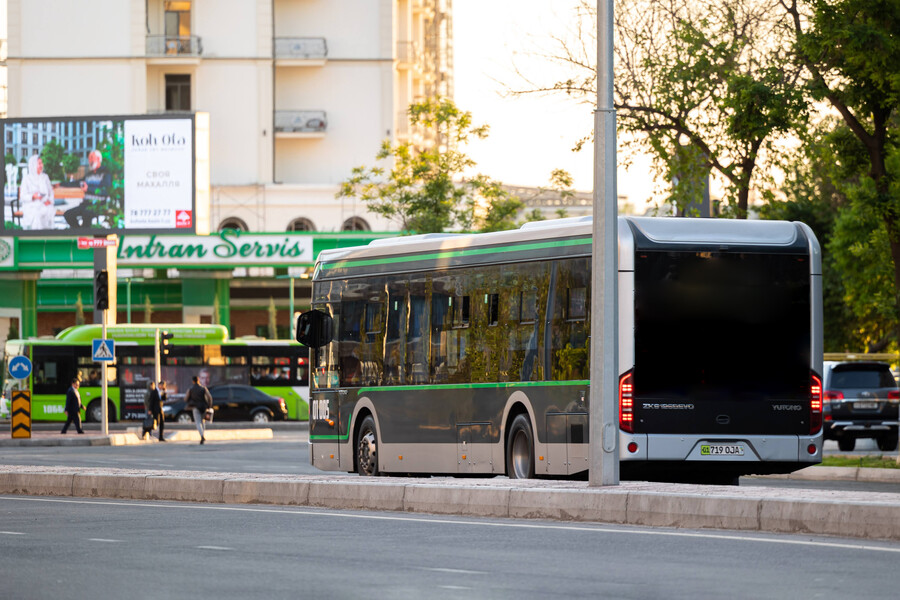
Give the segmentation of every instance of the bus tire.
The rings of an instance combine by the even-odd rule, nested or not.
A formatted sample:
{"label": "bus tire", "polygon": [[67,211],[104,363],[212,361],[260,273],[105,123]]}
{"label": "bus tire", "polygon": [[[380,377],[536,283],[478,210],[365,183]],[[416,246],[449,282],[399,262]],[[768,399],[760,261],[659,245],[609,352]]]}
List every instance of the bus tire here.
{"label": "bus tire", "polygon": [[507,438],[506,472],[510,479],[531,479],[535,477],[534,438],[530,420],[526,414],[520,414],[515,417],[510,427]]}
{"label": "bus tire", "polygon": [[[99,398],[89,403],[85,410],[85,420],[88,422],[96,422],[98,423],[102,421],[102,408]],[[115,406],[111,401],[108,401],[108,422],[117,422],[117,418]]]}
{"label": "bus tire", "polygon": [[378,468],[377,435],[374,418],[368,414],[363,420],[359,428],[356,441],[357,463],[357,473],[361,476],[378,476],[379,472]]}

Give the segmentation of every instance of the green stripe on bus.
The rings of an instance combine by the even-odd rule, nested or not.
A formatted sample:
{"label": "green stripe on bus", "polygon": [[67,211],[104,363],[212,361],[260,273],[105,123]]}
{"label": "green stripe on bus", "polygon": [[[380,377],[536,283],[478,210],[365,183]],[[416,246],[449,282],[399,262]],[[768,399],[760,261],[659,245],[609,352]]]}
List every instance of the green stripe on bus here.
{"label": "green stripe on bus", "polygon": [[439,384],[417,385],[404,385],[390,386],[368,387],[359,388],[359,394],[377,391],[418,390],[461,389],[481,389],[498,388],[525,387],[546,387],[569,386],[589,385],[589,380],[573,380],[569,381],[550,381],[516,382],[477,383],[461,384]]}
{"label": "green stripe on bus", "polygon": [[585,245],[589,245],[593,242],[590,238],[505,246],[492,248],[470,249],[387,258],[351,261],[337,261],[333,263],[325,263],[321,264],[321,269],[347,268],[426,260],[433,260],[469,256],[532,250],[556,247],[563,247]]}
{"label": "green stripe on bus", "polygon": [[350,436],[349,432],[345,435],[310,435],[310,441],[348,441]]}

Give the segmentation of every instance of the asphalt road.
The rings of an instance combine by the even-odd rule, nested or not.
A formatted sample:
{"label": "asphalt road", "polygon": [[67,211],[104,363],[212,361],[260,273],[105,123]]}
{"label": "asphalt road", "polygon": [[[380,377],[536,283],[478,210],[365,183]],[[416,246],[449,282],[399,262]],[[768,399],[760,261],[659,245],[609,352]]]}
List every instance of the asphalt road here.
{"label": "asphalt road", "polygon": [[2,585],[5,597],[58,599],[147,597],[240,599],[251,598],[465,598],[469,599],[586,598],[890,598],[900,589],[900,543],[694,530],[675,530],[534,521],[436,517],[398,513],[372,513],[272,507],[18,497],[0,497],[0,554],[3,558]]}

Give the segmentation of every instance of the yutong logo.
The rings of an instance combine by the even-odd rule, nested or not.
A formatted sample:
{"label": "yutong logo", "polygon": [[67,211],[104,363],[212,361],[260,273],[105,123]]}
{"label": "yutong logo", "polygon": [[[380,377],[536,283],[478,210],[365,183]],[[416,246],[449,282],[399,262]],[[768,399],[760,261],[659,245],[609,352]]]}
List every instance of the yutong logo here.
{"label": "yutong logo", "polygon": [[791,404],[777,404],[772,406],[773,410],[778,411],[800,411],[804,409],[801,405]]}
{"label": "yutong logo", "polygon": [[131,146],[138,148],[153,146],[183,146],[187,143],[187,139],[183,136],[172,133],[166,134],[159,136],[148,133],[142,136],[132,135]]}

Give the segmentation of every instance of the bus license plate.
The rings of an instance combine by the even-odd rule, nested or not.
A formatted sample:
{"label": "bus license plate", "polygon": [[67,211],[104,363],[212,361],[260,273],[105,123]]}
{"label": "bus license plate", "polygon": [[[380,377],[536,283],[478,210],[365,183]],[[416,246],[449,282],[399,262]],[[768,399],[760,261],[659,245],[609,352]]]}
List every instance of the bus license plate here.
{"label": "bus license plate", "polygon": [[701,456],[744,456],[744,447],[739,444],[703,444],[701,447]]}

